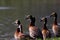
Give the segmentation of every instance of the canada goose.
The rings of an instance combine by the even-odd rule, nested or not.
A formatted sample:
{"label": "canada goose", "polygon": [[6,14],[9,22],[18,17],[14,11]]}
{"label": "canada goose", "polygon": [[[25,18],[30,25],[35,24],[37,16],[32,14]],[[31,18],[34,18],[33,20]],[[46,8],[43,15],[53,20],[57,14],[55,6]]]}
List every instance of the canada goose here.
{"label": "canada goose", "polygon": [[22,40],[29,36],[29,35],[24,34],[23,31],[22,25],[20,21],[18,20],[15,21],[15,22],[18,26],[18,28],[16,30],[14,34],[14,38],[17,40]]}
{"label": "canada goose", "polygon": [[27,15],[26,19],[30,21],[29,28],[29,33],[30,37],[34,40],[38,37],[39,37],[43,40],[42,32],[41,32],[39,28],[35,26],[35,17],[34,17],[31,15]]}
{"label": "canada goose", "polygon": [[46,40],[47,37],[51,38],[49,37],[51,37],[51,33],[48,29],[46,25],[47,23],[47,19],[48,18],[45,17],[41,18],[41,21],[45,22],[44,23],[42,28],[43,40]]}
{"label": "canada goose", "polygon": [[56,37],[59,37],[60,35],[60,27],[58,26],[57,19],[57,13],[55,12],[51,12],[53,13],[49,16],[54,18],[54,21],[52,27],[53,32]]}

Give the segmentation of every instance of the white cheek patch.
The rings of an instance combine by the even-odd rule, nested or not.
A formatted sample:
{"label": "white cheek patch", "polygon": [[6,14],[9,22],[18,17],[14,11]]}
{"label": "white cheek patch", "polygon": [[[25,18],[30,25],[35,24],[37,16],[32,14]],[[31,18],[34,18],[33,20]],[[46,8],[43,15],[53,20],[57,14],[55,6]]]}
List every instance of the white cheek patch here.
{"label": "white cheek patch", "polygon": [[18,28],[20,28],[20,32],[21,30],[21,26],[20,24]]}
{"label": "white cheek patch", "polygon": [[21,25],[19,25],[18,28],[21,28]]}

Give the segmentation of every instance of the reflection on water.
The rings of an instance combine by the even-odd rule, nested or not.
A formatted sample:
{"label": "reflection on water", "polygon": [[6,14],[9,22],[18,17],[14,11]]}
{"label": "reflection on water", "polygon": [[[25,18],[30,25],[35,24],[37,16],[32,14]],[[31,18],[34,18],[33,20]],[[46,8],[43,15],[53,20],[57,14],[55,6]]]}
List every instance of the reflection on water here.
{"label": "reflection on water", "polygon": [[13,7],[0,7],[0,10],[12,9],[16,9]]}

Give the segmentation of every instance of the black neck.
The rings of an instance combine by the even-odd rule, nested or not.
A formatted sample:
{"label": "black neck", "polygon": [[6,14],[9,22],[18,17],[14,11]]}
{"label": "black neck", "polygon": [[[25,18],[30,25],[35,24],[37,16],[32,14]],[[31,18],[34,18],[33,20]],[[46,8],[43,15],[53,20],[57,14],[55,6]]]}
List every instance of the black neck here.
{"label": "black neck", "polygon": [[17,28],[17,32],[20,32],[20,28]]}
{"label": "black neck", "polygon": [[30,25],[31,26],[35,26],[35,22],[31,22]]}
{"label": "black neck", "polygon": [[30,25],[31,26],[35,26],[35,17],[33,17],[29,20],[31,20]]}
{"label": "black neck", "polygon": [[22,25],[17,25],[19,26],[17,32],[19,32],[23,33],[23,30]]}
{"label": "black neck", "polygon": [[47,29],[46,25],[47,23],[48,22],[44,22],[44,24],[43,29]]}
{"label": "black neck", "polygon": [[43,29],[46,29],[47,31],[46,23],[47,25],[47,18],[44,19],[44,24]]}
{"label": "black neck", "polygon": [[54,24],[57,25],[57,17],[54,17]]}

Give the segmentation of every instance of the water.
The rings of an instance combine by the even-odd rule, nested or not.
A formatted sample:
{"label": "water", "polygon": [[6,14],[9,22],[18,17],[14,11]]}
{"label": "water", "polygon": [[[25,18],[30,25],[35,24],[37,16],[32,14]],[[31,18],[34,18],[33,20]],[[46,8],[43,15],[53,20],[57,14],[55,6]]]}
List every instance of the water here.
{"label": "water", "polygon": [[[58,22],[60,22],[60,18],[59,20],[60,14],[59,16],[60,12],[60,1],[58,0],[0,0],[0,40],[14,40],[14,37],[13,36],[15,31],[17,27],[17,26],[12,23],[17,19],[20,19],[21,22],[25,31],[23,32],[27,32],[28,28],[27,30],[28,26],[27,28],[29,21],[28,23],[25,19],[25,15],[31,14],[36,17],[36,26],[38,26],[40,28],[41,27],[40,18],[46,16],[50,17],[47,15],[50,15],[52,11],[56,11],[58,14]],[[48,19],[48,25],[51,29],[51,27],[50,27],[53,21],[51,20],[53,19]]]}

